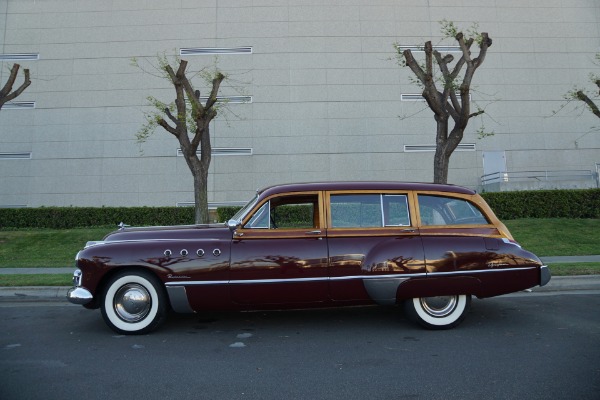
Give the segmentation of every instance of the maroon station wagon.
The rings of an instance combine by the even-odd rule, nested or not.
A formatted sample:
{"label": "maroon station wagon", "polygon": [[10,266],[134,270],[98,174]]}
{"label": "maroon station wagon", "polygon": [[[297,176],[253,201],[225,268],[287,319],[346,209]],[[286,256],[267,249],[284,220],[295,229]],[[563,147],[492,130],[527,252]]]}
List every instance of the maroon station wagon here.
{"label": "maroon station wagon", "polygon": [[122,334],[148,333],[162,322],[170,309],[176,312],[191,313],[212,310],[246,310],[368,305],[402,305],[409,318],[429,329],[451,329],[463,320],[470,306],[471,296],[486,298],[545,285],[550,281],[550,270],[533,254],[521,248],[481,197],[469,189],[448,185],[384,182],[337,182],[278,185],[262,190],[226,224],[141,228],[122,228],[106,236],[102,241],[90,242],[77,254],[73,288],[67,294],[69,301],[91,309],[100,308],[105,322],[115,331]]}

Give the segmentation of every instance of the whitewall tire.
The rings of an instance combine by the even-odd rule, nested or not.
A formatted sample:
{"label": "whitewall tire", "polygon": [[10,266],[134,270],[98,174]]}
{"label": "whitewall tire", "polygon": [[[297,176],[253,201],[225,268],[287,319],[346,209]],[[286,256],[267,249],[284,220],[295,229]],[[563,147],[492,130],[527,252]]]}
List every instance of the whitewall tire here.
{"label": "whitewall tire", "polygon": [[165,319],[167,312],[167,301],[162,284],[153,274],[145,271],[123,271],[113,276],[106,285],[101,307],[102,315],[108,326],[116,332],[122,334],[144,334],[154,329]]}
{"label": "whitewall tire", "polygon": [[411,319],[427,329],[450,329],[460,324],[465,317],[470,307],[471,299],[471,295],[454,295],[452,296],[444,296],[417,298],[410,299],[404,302],[404,307],[406,315]]}

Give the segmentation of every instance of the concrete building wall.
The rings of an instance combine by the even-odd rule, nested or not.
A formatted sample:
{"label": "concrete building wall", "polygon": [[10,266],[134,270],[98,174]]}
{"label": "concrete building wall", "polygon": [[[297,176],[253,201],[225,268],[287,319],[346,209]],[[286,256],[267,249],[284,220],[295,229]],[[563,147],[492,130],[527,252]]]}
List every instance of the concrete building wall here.
{"label": "concrete building wall", "polygon": [[[567,108],[552,116],[564,102],[561,96],[575,85],[588,86],[588,74],[594,70],[593,57],[600,49],[600,3],[596,0],[371,0],[339,0],[325,2],[309,0],[200,1],[196,0],[0,0],[0,54],[39,53],[39,60],[19,62],[32,71],[33,83],[17,101],[35,101],[34,109],[1,109],[0,117],[0,195],[0,206],[112,206],[167,205],[193,201],[191,175],[182,157],[177,157],[178,141],[160,128],[143,146],[136,143],[135,135],[143,123],[149,94],[169,103],[175,97],[167,82],[155,75],[156,54],[177,54],[182,47],[252,47],[252,54],[220,55],[217,66],[233,78],[222,90],[224,96],[242,93],[253,97],[250,104],[229,104],[231,113],[211,124],[213,147],[252,149],[252,156],[214,156],[209,181],[209,200],[214,203],[244,201],[259,187],[284,182],[324,180],[386,180],[431,181],[433,176],[433,152],[404,153],[404,146],[435,144],[433,115],[423,102],[401,101],[401,95],[421,92],[411,81],[410,71],[395,64],[393,44],[420,45],[427,40],[453,46],[452,40],[442,41],[439,21],[447,18],[465,30],[475,22],[494,39],[484,63],[475,75],[473,99],[488,115],[471,121],[463,142],[475,144],[475,151],[456,152],[451,159],[449,182],[476,188],[483,173],[482,152],[504,150],[509,171],[570,169],[593,170],[600,159],[600,133],[590,131],[600,123],[591,113]],[[213,56],[186,56],[192,71],[214,64]],[[482,123],[494,136],[478,140],[476,132]],[[2,62],[0,82],[5,82],[12,60]],[[30,153],[32,158],[8,159],[12,153]],[[144,70],[131,66],[131,58],[136,57]]]}

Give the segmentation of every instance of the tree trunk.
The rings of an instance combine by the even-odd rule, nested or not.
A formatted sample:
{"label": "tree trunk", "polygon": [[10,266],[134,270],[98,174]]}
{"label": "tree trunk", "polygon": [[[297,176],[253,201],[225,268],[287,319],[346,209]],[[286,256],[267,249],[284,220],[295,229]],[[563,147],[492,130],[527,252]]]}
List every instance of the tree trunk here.
{"label": "tree trunk", "polygon": [[447,183],[449,163],[451,152],[448,152],[448,122],[449,118],[448,115],[435,115],[434,118],[436,121],[436,149],[434,159],[434,183],[445,184]]}
{"label": "tree trunk", "polygon": [[192,171],[194,183],[195,216],[195,224],[208,224],[209,222],[208,202],[207,195],[207,187],[208,173],[200,168],[196,168]]}
{"label": "tree trunk", "polygon": [[441,184],[447,184],[448,176],[448,170],[449,166],[450,154],[446,154],[445,147],[437,147],[434,158],[434,183]]}

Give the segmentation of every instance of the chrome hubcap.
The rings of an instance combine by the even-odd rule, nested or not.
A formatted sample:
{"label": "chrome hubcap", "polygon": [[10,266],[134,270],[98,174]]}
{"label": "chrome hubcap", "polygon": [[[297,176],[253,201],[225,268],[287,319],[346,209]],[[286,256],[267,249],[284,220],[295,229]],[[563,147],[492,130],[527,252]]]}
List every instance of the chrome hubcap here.
{"label": "chrome hubcap", "polygon": [[457,296],[439,296],[435,297],[428,297],[420,299],[420,303],[424,311],[430,315],[434,317],[439,318],[445,317],[449,315],[453,312],[456,307],[458,298]]}
{"label": "chrome hubcap", "polygon": [[113,305],[116,315],[125,322],[134,323],[142,320],[147,316],[150,311],[152,303],[151,297],[146,288],[138,284],[128,284],[121,287],[115,294]]}

